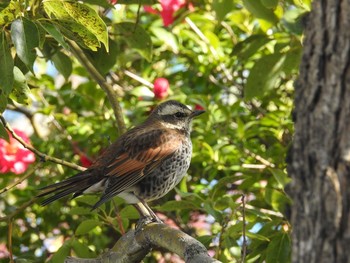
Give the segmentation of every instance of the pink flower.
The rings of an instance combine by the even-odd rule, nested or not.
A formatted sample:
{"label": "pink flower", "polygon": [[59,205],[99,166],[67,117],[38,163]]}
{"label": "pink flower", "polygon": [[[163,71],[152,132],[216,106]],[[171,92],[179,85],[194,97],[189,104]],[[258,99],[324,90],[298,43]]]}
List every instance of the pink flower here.
{"label": "pink flower", "polygon": [[[6,173],[10,171],[14,173],[19,174],[25,172],[29,164],[35,162],[35,157],[34,153],[27,149],[23,146],[9,134],[10,138],[10,143],[3,139],[0,139],[0,173]],[[25,133],[19,130],[15,129],[15,133],[23,139],[27,143],[29,143],[29,139]]]}
{"label": "pink flower", "polygon": [[[186,0],[160,0],[161,8],[160,14],[162,18],[164,26],[166,27],[170,25],[174,22],[174,13],[176,12],[180,9],[186,4]],[[146,12],[154,14],[158,14],[159,12],[151,7],[149,6],[145,6],[144,9]]]}
{"label": "pink flower", "polygon": [[165,78],[157,78],[154,82],[154,90],[153,90],[155,98],[159,99],[163,99],[167,97],[168,96],[169,84],[168,80]]}

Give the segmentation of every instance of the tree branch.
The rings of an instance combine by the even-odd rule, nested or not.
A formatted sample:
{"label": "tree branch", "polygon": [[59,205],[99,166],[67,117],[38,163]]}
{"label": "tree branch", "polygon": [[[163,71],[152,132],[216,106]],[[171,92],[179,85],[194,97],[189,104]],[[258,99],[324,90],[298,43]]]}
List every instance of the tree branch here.
{"label": "tree branch", "polygon": [[27,149],[31,151],[41,158],[42,162],[49,161],[66,166],[77,170],[82,171],[86,170],[86,168],[57,158],[49,156],[39,151],[29,144],[24,141],[21,137],[16,134],[7,122],[4,117],[0,113],[0,119],[4,126],[10,133],[13,137],[15,139],[19,142]]}
{"label": "tree branch", "polygon": [[105,253],[98,258],[94,259],[81,259],[68,257],[65,261],[65,263],[108,263],[106,262],[125,263],[140,262],[149,252],[153,248],[163,248],[178,255],[185,260],[186,263],[217,263],[221,262],[210,257],[205,246],[192,237],[179,230],[172,228],[165,224],[153,223],[145,225],[141,230],[130,230],[125,235],[120,238],[111,250]]}
{"label": "tree branch", "polygon": [[94,80],[96,81],[106,94],[108,99],[111,104],[118,126],[120,132],[123,133],[126,131],[126,128],[121,107],[117,99],[117,93],[113,88],[98,71],[91,62],[78,45],[74,41],[67,40],[70,46],[71,50],[73,54],[78,60],[86,69]]}

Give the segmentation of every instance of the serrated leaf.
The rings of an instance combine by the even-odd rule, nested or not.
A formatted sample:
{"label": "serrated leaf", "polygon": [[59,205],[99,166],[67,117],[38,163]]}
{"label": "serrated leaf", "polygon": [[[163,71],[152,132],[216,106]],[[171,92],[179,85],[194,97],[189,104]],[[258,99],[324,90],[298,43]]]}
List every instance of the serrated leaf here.
{"label": "serrated leaf", "polygon": [[70,20],[52,20],[52,21],[60,30],[66,37],[75,41],[80,45],[85,48],[92,49],[90,50],[95,51],[101,46],[100,43],[96,37],[82,25],[74,21]]}
{"label": "serrated leaf", "polygon": [[0,11],[0,26],[11,23],[20,13],[21,11],[20,6],[20,2],[18,1],[10,1],[10,2],[7,7]]}
{"label": "serrated leaf", "polygon": [[2,138],[6,140],[8,143],[9,141],[9,136],[7,131],[3,125],[3,124],[4,123],[0,122],[0,138]]}
{"label": "serrated leaf", "polygon": [[102,224],[101,223],[101,222],[97,220],[93,219],[88,219],[90,220],[86,220],[80,223],[75,232],[75,235],[81,235],[85,234],[89,232],[96,227]]}
{"label": "serrated leaf", "polygon": [[[73,32],[68,33],[66,28],[60,28],[60,30],[65,29],[65,33],[69,38],[74,39],[74,33],[78,33],[80,39],[80,43],[84,43],[84,45],[94,51],[99,47],[101,41],[105,46],[108,53],[109,48],[108,43],[108,34],[107,27],[103,20],[99,17],[95,10],[84,4],[72,1],[58,1],[48,0],[43,3],[46,13],[52,18],[57,18],[56,23],[59,25],[69,24],[69,29]],[[97,46],[95,41],[92,42],[90,41],[95,38],[98,43]]]}
{"label": "serrated leaf", "polygon": [[30,90],[27,84],[26,78],[19,68],[15,67],[14,66],[13,72],[14,76],[14,80],[13,89],[10,95],[10,98],[21,104],[28,104],[28,100],[30,92]]}
{"label": "serrated leaf", "polygon": [[108,38],[108,34],[107,27],[103,20],[99,17],[95,10],[86,5],[81,3],[75,2],[64,1],[63,4],[68,13],[72,16],[74,20],[78,22],[89,30],[93,34],[95,35],[98,40],[104,44],[107,51],[109,51]]}
{"label": "serrated leaf", "polygon": [[272,10],[269,9],[264,6],[261,2],[261,0],[243,0],[243,3],[247,10],[251,13],[257,18],[265,20],[273,24],[275,24],[278,22],[278,18],[277,17]]}
{"label": "serrated leaf", "polygon": [[11,91],[13,87],[14,77],[13,73],[14,61],[12,57],[8,42],[4,32],[2,32],[0,38],[0,88],[4,94],[2,95],[4,96],[8,95]]}
{"label": "serrated leaf", "polygon": [[57,51],[51,58],[56,68],[64,77],[66,80],[71,75],[72,71],[72,62],[70,58],[66,55],[63,53],[59,51]]}
{"label": "serrated leaf", "polygon": [[146,60],[151,61],[152,57],[152,43],[151,38],[147,32],[141,27],[140,26],[130,22],[124,22],[116,25],[116,27],[120,34],[123,35],[125,40],[131,48],[135,49],[141,56],[143,56]]}
{"label": "serrated leaf", "polygon": [[266,263],[281,263],[290,262],[291,248],[291,243],[290,236],[286,233],[281,233],[274,237],[269,244],[266,251]]}
{"label": "serrated leaf", "polygon": [[69,46],[68,45],[64,39],[64,38],[61,32],[52,24],[44,21],[40,21],[40,24],[53,38],[67,50],[69,50]]}
{"label": "serrated leaf", "polygon": [[28,68],[33,72],[33,65],[36,58],[37,57],[35,49],[39,44],[39,36],[38,31],[36,25],[32,22],[24,18],[22,18],[14,21],[11,26],[11,37],[15,47],[18,56]]}
{"label": "serrated leaf", "polygon": [[261,97],[269,89],[274,88],[277,80],[282,70],[285,58],[284,54],[277,53],[275,54],[264,56],[256,62],[251,70],[246,83],[244,91],[244,97],[248,100],[254,97]]}

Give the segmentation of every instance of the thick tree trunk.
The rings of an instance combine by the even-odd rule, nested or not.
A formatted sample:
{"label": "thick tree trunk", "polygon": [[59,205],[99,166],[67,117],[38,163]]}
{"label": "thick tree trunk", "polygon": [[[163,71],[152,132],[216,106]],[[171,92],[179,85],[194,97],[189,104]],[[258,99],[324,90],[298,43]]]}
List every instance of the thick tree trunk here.
{"label": "thick tree trunk", "polygon": [[313,9],[308,19],[305,33],[304,50],[299,79],[295,86],[295,135],[288,167],[288,171],[293,181],[290,187],[290,194],[293,200],[291,223],[293,227],[293,238],[292,261],[300,263],[305,262],[329,263],[338,262],[350,262],[350,57],[350,0],[314,0]]}

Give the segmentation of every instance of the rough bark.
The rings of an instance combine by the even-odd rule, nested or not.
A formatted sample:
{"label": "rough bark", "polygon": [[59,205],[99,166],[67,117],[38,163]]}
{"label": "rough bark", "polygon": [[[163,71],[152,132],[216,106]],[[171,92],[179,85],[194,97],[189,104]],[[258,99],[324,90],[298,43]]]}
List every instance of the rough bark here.
{"label": "rough bark", "polygon": [[302,263],[323,262],[350,262],[350,95],[350,0],[318,0],[313,2],[313,7],[308,19],[305,31],[304,50],[299,79],[295,86],[295,135],[288,167],[288,171],[293,181],[289,189],[293,202],[291,221],[293,228],[293,235],[292,262]]}

